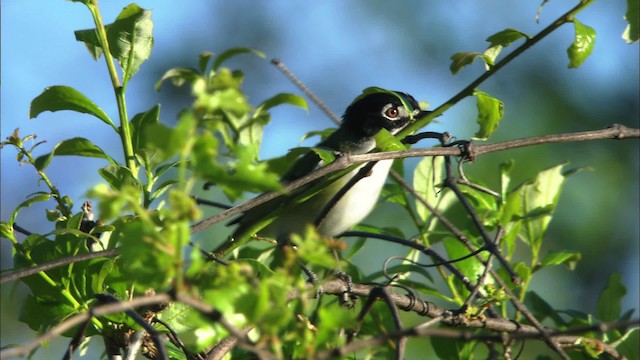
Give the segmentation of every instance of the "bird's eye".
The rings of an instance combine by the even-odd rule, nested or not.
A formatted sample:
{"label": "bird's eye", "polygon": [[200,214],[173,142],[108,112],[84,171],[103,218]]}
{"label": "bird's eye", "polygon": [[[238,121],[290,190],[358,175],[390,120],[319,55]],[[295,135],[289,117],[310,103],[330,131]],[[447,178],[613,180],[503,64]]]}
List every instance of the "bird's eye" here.
{"label": "bird's eye", "polygon": [[382,113],[385,117],[391,120],[395,120],[399,118],[400,112],[400,111],[397,106],[396,106],[392,104],[388,104],[383,108]]}

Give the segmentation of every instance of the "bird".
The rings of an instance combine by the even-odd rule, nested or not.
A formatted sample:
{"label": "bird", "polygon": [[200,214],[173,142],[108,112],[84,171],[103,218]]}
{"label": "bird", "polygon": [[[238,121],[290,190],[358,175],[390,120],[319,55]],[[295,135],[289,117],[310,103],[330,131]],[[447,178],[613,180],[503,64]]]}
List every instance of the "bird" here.
{"label": "bird", "polygon": [[[289,194],[284,194],[249,210],[228,224],[238,226],[227,241],[213,251],[215,256],[222,257],[229,251],[236,248],[253,235],[276,239],[280,244],[288,240],[292,234],[303,234],[307,225],[316,225],[316,232],[321,236],[335,237],[362,221],[373,209],[378,199],[394,160],[381,160],[374,164],[367,174],[359,179],[338,198],[334,198],[341,190],[366,164],[360,165],[308,197],[298,197],[317,184],[313,182]],[[339,154],[365,154],[376,148],[374,136],[384,129],[394,135],[403,129],[412,122],[427,115],[431,111],[422,110],[414,97],[404,92],[387,90],[377,87],[368,87],[345,109],[340,127],[315,147]],[[299,179],[321,166],[323,162],[317,152],[310,150],[295,161],[289,170],[281,178],[283,185]],[[258,228],[265,217],[270,217],[274,220],[262,228]]]}

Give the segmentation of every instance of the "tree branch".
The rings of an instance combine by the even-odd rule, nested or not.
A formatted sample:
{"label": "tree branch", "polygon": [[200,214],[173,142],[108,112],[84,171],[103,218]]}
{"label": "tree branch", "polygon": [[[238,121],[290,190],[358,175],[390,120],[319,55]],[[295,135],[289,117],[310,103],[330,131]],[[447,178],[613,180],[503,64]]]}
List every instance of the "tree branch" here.
{"label": "tree branch", "polygon": [[[208,218],[192,226],[191,232],[196,233],[275,198],[282,194],[287,193],[336,171],[342,170],[359,163],[389,159],[432,156],[464,156],[462,149],[452,147],[444,148],[422,148],[388,152],[383,152],[354,155],[347,154],[338,158],[332,163],[288,184],[280,191],[268,192],[239,205]],[[481,155],[494,152],[529,146],[545,144],[573,142],[587,141],[605,139],[617,139],[640,138],[640,129],[627,127],[623,125],[613,124],[612,126],[602,130],[539,136],[501,142],[493,144],[477,144],[471,143],[468,149],[470,158],[474,159]]]}

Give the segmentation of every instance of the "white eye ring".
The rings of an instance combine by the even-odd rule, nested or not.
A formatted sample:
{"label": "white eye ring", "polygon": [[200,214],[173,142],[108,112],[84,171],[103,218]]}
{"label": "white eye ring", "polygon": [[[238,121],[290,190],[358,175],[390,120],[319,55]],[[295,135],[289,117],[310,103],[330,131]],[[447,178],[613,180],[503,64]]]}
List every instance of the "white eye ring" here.
{"label": "white eye ring", "polygon": [[402,118],[408,118],[410,115],[408,111],[406,110],[404,106],[400,105],[396,105],[392,103],[388,103],[382,108],[381,115],[387,119],[393,121],[398,120]]}
{"label": "white eye ring", "polygon": [[386,118],[390,120],[397,120],[402,117],[402,114],[406,111],[403,111],[405,107],[399,106],[397,106],[391,103],[389,103],[382,108],[381,115]]}

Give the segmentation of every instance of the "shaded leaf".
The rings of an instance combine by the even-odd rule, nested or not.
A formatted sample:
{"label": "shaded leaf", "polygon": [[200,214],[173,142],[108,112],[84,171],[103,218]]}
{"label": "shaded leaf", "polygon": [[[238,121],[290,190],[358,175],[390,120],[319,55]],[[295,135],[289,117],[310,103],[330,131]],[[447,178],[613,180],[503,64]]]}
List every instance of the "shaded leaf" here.
{"label": "shaded leaf", "polygon": [[621,339],[617,340],[613,345],[620,353],[628,359],[640,359],[640,329],[636,327],[629,330],[623,335]]}
{"label": "shaded leaf", "polygon": [[126,167],[115,164],[113,164],[98,170],[99,174],[107,181],[114,190],[121,190],[125,185],[129,185],[133,186],[138,189],[142,189],[142,185],[138,179],[134,175],[131,170]]}
{"label": "shaded leaf", "polygon": [[49,111],[53,112],[63,110],[68,110],[75,111],[92,115],[109,125],[117,131],[117,128],[107,114],[93,102],[80,92],[72,87],[64,86],[52,86],[46,88],[42,93],[32,100],[30,107],[30,118],[32,119],[36,117],[41,113],[45,111]]}
{"label": "shaded leaf", "polygon": [[541,297],[534,291],[527,291],[525,299],[525,305],[529,308],[539,321],[542,321],[547,318],[551,318],[559,327],[567,324],[563,319],[553,307],[545,300]]}
{"label": "shaded leaf", "polygon": [[201,76],[196,70],[192,68],[172,68],[165,72],[161,78],[156,82],[155,87],[156,91],[159,91],[164,81],[171,78],[173,85],[178,87],[183,85],[186,82],[192,82]]}
{"label": "shaded leaf", "polygon": [[102,46],[101,46],[98,35],[95,29],[86,29],[84,30],[80,30],[74,31],[74,33],[76,40],[82,42],[90,53],[94,60],[98,60],[102,56],[103,52]]}
{"label": "shaded leaf", "polygon": [[206,51],[199,54],[198,69],[199,70],[201,74],[205,74],[207,69],[207,65],[208,65],[210,59],[213,57],[214,53]]}
{"label": "shaded leaf", "polygon": [[522,38],[530,39],[530,36],[524,33],[514,29],[508,28],[509,29],[502,30],[488,37],[486,40],[488,42],[493,46],[500,45],[498,46],[506,47],[510,45],[514,42]]}
{"label": "shaded leaf", "polygon": [[212,70],[217,70],[220,66],[223,63],[230,58],[239,54],[251,53],[261,58],[265,58],[265,54],[260,51],[248,48],[236,47],[237,48],[232,48],[225,51],[218,55],[214,61],[212,65]]}
{"label": "shaded leaf", "polygon": [[17,206],[15,210],[13,211],[9,221],[8,225],[12,227],[18,214],[21,209],[29,207],[34,203],[39,202],[47,201],[53,196],[48,193],[38,193],[34,196],[32,196]]}
{"label": "shaded leaf", "polygon": [[493,60],[487,55],[483,53],[471,52],[461,52],[453,55],[451,57],[452,62],[450,66],[450,71],[455,75],[464,67],[471,64],[478,58],[482,59],[485,63],[491,66],[493,65]]}
{"label": "shaded leaf", "polygon": [[140,149],[144,147],[144,145],[142,133],[144,132],[144,128],[153,124],[159,124],[160,109],[160,105],[158,104],[145,112],[139,113],[134,116],[131,120],[132,139],[134,151],[136,152]]}
{"label": "shaded leaf", "polygon": [[601,320],[605,322],[617,321],[621,313],[621,300],[626,295],[627,291],[622,282],[622,275],[616,272],[612,272],[607,283],[607,284],[600,294],[596,311],[596,316]]}

